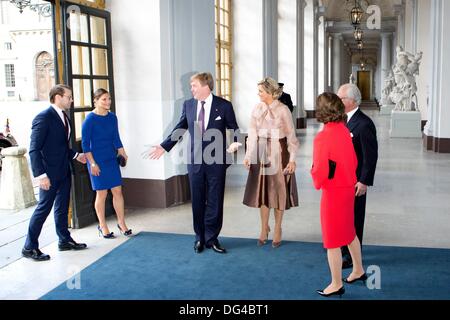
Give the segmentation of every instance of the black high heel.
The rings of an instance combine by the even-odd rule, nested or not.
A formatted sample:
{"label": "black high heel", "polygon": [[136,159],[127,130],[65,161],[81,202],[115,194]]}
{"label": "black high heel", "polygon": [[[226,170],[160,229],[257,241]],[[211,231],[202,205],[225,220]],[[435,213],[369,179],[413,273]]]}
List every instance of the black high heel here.
{"label": "black high heel", "polygon": [[117,224],[117,226],[119,230],[120,233],[128,237],[132,236],[133,235],[132,230],[133,229],[130,229],[125,231],[124,232],[121,228],[119,224]]}
{"label": "black high heel", "polygon": [[103,234],[102,229],[99,224],[97,227],[99,234],[99,236],[103,236],[103,238],[108,239],[110,239],[115,238],[114,233],[115,232],[111,232],[105,235]]}
{"label": "black high heel", "polygon": [[340,298],[342,298],[342,296],[345,292],[345,288],[343,287],[342,287],[338,290],[327,294],[325,293],[324,293],[325,288],[324,290],[317,290],[316,292],[320,295],[324,297],[330,297],[335,295],[339,295]]}
{"label": "black high heel", "polygon": [[343,279],[344,282],[350,284],[351,284],[357,281],[361,281],[365,282],[368,278],[367,274],[365,272],[363,275],[358,278],[354,279],[349,281],[348,278]]}

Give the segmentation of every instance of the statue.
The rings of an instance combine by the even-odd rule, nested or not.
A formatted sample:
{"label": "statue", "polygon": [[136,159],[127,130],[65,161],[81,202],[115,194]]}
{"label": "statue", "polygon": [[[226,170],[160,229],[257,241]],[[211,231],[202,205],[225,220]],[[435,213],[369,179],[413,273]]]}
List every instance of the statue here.
{"label": "statue", "polygon": [[390,98],[390,95],[393,90],[395,86],[395,80],[392,68],[389,72],[388,76],[385,78],[384,83],[384,87],[382,91],[382,105],[388,105],[392,104],[392,102]]}
{"label": "statue", "polygon": [[[418,111],[417,98],[417,88],[415,76],[419,74],[419,68],[423,54],[422,51],[414,55],[403,50],[402,46],[397,46],[396,51],[397,63],[392,67],[393,81],[395,86],[388,95],[389,88],[386,86],[383,90],[383,94],[388,94],[387,98],[390,98],[395,105],[394,111]],[[392,81],[390,78],[392,74],[384,81]],[[414,96],[416,100],[415,104],[413,100]]]}
{"label": "statue", "polygon": [[352,72],[349,77],[349,83],[351,84],[355,84],[355,78]]}

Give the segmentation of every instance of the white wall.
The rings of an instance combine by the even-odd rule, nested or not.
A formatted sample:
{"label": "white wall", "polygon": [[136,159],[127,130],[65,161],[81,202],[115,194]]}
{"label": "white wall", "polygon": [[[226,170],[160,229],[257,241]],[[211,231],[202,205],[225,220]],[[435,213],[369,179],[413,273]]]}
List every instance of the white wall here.
{"label": "white wall", "polygon": [[[171,131],[180,118],[183,101],[192,98],[189,81],[192,74],[202,71],[211,72],[214,76],[215,72],[214,3],[208,0],[130,0],[126,1],[110,0],[107,4],[107,10],[111,12],[116,96],[116,112],[119,118],[121,136],[125,147],[130,157],[130,165],[123,170],[123,177],[128,178],[151,179],[167,179],[173,176],[187,174],[186,164],[181,161],[178,152],[184,145],[180,144],[160,161],[152,161],[142,158],[142,153],[151,146],[161,143]],[[131,6],[140,10],[128,10]]]}
{"label": "white wall", "polygon": [[[107,10],[111,12],[112,38],[116,107],[116,111],[119,121],[119,127],[123,144],[130,158],[129,164],[123,171],[123,177],[128,178],[155,179],[165,179],[164,168],[164,161],[151,161],[142,159],[141,154],[145,149],[146,144],[156,144],[162,140],[164,130],[162,100],[161,68],[160,7],[160,0],[139,0],[117,1],[107,1]],[[130,7],[140,8],[140,10],[129,10]]]}
{"label": "white wall", "polygon": [[278,49],[278,78],[279,82],[283,82],[285,84],[284,91],[290,94],[295,106],[297,99],[296,79],[297,69],[297,48],[296,43],[297,33],[296,26],[297,22],[296,9],[297,6],[296,1],[288,0],[278,0]]}
{"label": "white wall", "polygon": [[[233,96],[233,104],[240,129],[247,130],[249,124],[251,112],[255,106],[259,101],[257,94],[257,83],[264,77],[263,72],[263,42],[262,1],[258,0],[247,0],[243,1],[233,1],[234,19],[234,41]],[[293,46],[295,46],[295,40],[293,40]]]}
{"label": "white wall", "polygon": [[419,106],[423,119],[427,120],[427,115],[428,105],[427,100],[430,93],[430,82],[431,72],[430,72],[432,64],[431,41],[430,17],[431,1],[426,1],[420,0],[418,3],[418,31],[417,50],[418,52],[423,51],[423,57],[418,77],[416,78],[417,82],[418,91],[417,93]]}

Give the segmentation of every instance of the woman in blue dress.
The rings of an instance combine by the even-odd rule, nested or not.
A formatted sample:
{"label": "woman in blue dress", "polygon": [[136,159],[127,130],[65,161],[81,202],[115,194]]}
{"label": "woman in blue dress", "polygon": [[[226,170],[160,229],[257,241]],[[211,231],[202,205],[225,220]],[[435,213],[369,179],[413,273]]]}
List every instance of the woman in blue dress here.
{"label": "woman in blue dress", "polygon": [[127,227],[125,222],[124,201],[122,190],[122,181],[121,174],[117,158],[118,154],[125,158],[125,162],[128,158],[119,137],[118,122],[116,115],[110,112],[111,102],[111,98],[109,92],[104,89],[97,89],[94,94],[94,101],[95,109],[86,118],[82,127],[82,147],[86,155],[88,161],[87,165],[90,176],[92,187],[96,192],[95,208],[99,223],[98,228],[99,234],[106,238],[114,238],[114,233],[110,231],[107,225],[105,215],[105,203],[109,188],[113,196],[113,204],[118,220],[117,226],[120,232],[128,236],[132,236],[132,230]]}

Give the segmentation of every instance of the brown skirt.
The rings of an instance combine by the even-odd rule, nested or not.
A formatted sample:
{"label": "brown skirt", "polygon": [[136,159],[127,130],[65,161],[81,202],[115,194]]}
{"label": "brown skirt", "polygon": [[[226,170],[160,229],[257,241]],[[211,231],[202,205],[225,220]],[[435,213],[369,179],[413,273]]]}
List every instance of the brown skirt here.
{"label": "brown skirt", "polygon": [[[284,175],[283,170],[288,165],[290,157],[287,146],[287,139],[285,138],[279,140],[263,139],[258,139],[258,155],[257,164],[252,164],[250,168],[243,200],[243,204],[250,207],[257,208],[264,206],[280,210],[287,210],[298,205],[298,195],[295,174],[289,175]],[[271,152],[268,150],[280,150],[273,155],[266,155]],[[270,147],[272,143],[279,143],[279,148]]]}

